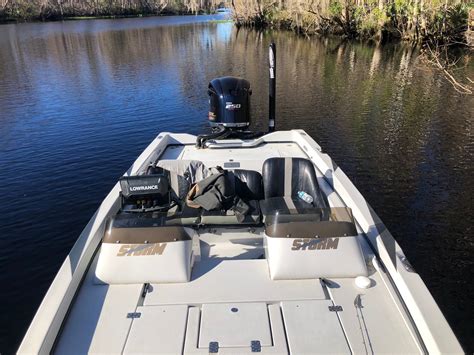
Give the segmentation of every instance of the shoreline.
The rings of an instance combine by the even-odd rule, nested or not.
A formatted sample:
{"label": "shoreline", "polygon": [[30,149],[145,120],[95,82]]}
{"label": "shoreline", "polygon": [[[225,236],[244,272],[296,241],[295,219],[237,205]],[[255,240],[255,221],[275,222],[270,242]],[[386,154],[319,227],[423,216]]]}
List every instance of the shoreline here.
{"label": "shoreline", "polygon": [[211,15],[215,15],[218,13],[210,13],[204,12],[192,13],[188,12],[182,13],[167,12],[158,14],[156,13],[148,13],[130,14],[116,15],[112,14],[108,15],[88,15],[68,16],[60,17],[38,18],[31,18],[27,19],[21,18],[4,18],[0,17],[0,25],[9,24],[36,23],[43,23],[54,22],[69,21],[92,20],[111,20],[118,19],[137,18],[160,17],[183,16],[196,16]]}
{"label": "shoreline", "polygon": [[266,7],[250,6],[246,2],[254,3],[256,0],[234,0],[235,20],[237,26],[261,29],[267,28],[278,29],[286,29],[305,36],[320,35],[334,35],[351,39],[369,40],[381,43],[385,43],[400,40],[408,42],[423,43],[429,41],[450,45],[459,44],[472,45],[472,31],[474,27],[474,4],[466,0],[454,0],[450,3],[442,4],[429,0],[420,5],[416,2],[412,4],[409,0],[400,0],[398,5],[386,0],[380,0],[376,2],[368,0],[361,0],[354,3],[335,0],[323,6],[314,6],[310,2],[297,7],[294,0],[279,3],[273,2]]}

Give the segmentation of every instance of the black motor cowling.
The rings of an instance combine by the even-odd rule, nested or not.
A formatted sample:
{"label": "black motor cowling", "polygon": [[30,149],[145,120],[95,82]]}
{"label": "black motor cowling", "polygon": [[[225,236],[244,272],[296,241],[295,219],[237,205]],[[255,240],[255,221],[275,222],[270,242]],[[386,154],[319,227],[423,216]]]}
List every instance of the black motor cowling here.
{"label": "black motor cowling", "polygon": [[250,84],[247,80],[240,78],[228,76],[214,79],[209,84],[208,91],[209,97],[209,122],[212,127],[221,127],[242,129],[248,127],[250,123],[250,97],[251,93]]}

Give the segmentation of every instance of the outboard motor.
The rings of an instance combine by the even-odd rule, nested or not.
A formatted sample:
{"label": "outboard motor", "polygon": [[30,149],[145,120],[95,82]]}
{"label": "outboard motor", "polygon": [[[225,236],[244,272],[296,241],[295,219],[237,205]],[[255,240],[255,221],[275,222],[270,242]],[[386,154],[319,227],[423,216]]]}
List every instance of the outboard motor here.
{"label": "outboard motor", "polygon": [[209,103],[209,112],[208,119],[213,133],[198,135],[196,145],[199,149],[205,147],[205,142],[209,140],[232,138],[249,139],[263,134],[260,132],[250,132],[246,130],[250,124],[250,96],[252,92],[250,88],[250,83],[246,80],[241,78],[228,76],[214,79],[210,82],[208,87]]}
{"label": "outboard motor", "polygon": [[209,98],[209,122],[212,127],[223,127],[242,130],[250,125],[250,96],[252,92],[250,88],[250,84],[247,80],[240,78],[228,76],[214,79],[209,84],[208,90]]}
{"label": "outboard motor", "polygon": [[226,76],[212,80],[209,84],[207,92],[209,96],[209,114],[208,118],[213,132],[209,134],[202,134],[197,137],[196,144],[197,148],[204,148],[206,141],[213,139],[240,138],[244,139],[254,137],[256,133],[246,131],[250,123],[250,96],[253,92],[250,88],[250,84],[247,80],[230,76]]}
{"label": "outboard motor", "polygon": [[[206,141],[213,140],[220,140],[228,138],[247,139],[253,139],[261,136],[265,134],[264,132],[252,132],[247,130],[250,124],[250,97],[252,93],[249,82],[244,79],[236,77],[227,76],[214,79],[210,82],[208,87],[209,103],[209,110],[208,119],[213,132],[209,134],[202,134],[197,137],[196,144],[196,148],[206,148]],[[275,44],[271,43],[269,49],[270,88],[269,93],[269,127],[268,132],[273,132],[275,128],[276,70],[276,51]]]}

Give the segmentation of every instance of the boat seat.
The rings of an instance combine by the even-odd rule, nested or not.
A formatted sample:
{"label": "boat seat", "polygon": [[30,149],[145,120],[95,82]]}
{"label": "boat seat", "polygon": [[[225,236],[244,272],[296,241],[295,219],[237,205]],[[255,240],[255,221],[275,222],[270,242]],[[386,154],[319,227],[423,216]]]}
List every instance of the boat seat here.
{"label": "boat seat", "polygon": [[201,214],[201,223],[206,225],[213,224],[218,225],[241,224],[260,224],[261,216],[260,208],[258,200],[263,199],[263,187],[261,174],[255,171],[247,170],[237,169],[232,171],[228,171],[228,175],[230,179],[234,183],[235,194],[243,200],[249,205],[250,209],[243,222],[238,222],[236,215],[232,210],[222,211],[207,211],[203,210]]}
{"label": "boat seat", "polygon": [[229,172],[230,177],[234,179],[235,193],[245,201],[256,200],[261,200],[264,196],[262,176],[259,172],[250,170],[236,169]]}
{"label": "boat seat", "polygon": [[[298,220],[298,214],[305,214],[305,221],[313,208],[327,208],[328,204],[327,200],[321,191],[318,184],[315,170],[311,161],[303,158],[281,158],[280,157],[267,159],[263,165],[263,174],[264,200],[260,202],[261,208],[265,221],[268,215],[272,215],[277,211],[284,214],[287,213],[291,220]],[[298,191],[303,191],[313,197],[313,201],[310,205],[297,197]],[[318,209],[317,216],[321,215]]]}
{"label": "boat seat", "polygon": [[311,204],[305,202],[298,198],[294,198],[288,196],[276,197],[266,199],[260,201],[260,207],[265,223],[272,223],[272,218],[278,210],[278,217],[280,222],[291,222],[315,220],[319,220],[321,217],[321,209],[317,209]]}

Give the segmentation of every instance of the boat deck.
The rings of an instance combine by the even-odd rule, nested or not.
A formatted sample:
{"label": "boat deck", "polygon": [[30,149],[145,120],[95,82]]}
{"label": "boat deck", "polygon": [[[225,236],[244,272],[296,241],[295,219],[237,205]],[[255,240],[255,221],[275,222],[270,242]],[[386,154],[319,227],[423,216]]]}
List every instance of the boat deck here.
{"label": "boat deck", "polygon": [[[263,227],[250,227],[237,229],[209,228],[198,229],[193,241],[194,264],[190,282],[161,284],[101,285],[95,281],[96,256],[78,293],[55,347],[55,353],[70,353],[71,349],[76,353],[133,353],[192,354],[227,353],[240,354],[257,352],[279,354],[342,353],[423,353],[418,337],[388,277],[379,265],[363,237],[359,236],[372,283],[369,289],[356,288],[353,278],[334,279],[271,280],[263,244]],[[200,160],[207,166],[229,166],[260,171],[264,160],[276,156],[307,157],[296,143],[275,143],[255,148],[198,150],[192,145],[169,146],[160,159]],[[317,172],[320,185],[333,207],[339,203],[322,177],[321,172]]]}
{"label": "boat deck", "polygon": [[[316,348],[321,353],[422,353],[413,329],[384,272],[372,266],[370,277],[374,286],[364,290],[358,289],[352,279],[310,280],[270,280],[266,259],[261,258],[263,254],[262,239],[258,230],[227,232],[223,230],[213,230],[200,233],[200,260],[196,261],[190,282],[178,284],[151,284],[145,289],[143,284],[131,285],[99,285],[94,282],[94,263],[90,269],[66,323],[56,348],[56,353],[70,353],[70,348],[80,353],[117,353],[208,354],[217,345],[220,353],[251,353],[258,341],[262,353],[293,354],[313,353]],[[331,311],[330,306],[342,306],[340,311]]]}

